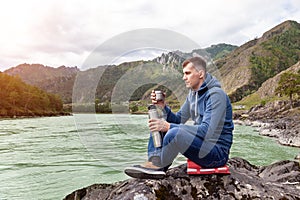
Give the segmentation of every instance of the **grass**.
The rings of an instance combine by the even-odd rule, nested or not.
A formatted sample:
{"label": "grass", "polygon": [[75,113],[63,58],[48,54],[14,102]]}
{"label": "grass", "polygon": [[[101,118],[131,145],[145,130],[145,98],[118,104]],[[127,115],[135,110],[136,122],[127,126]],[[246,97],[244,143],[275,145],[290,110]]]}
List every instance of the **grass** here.
{"label": "grass", "polygon": [[279,101],[283,101],[288,100],[288,97],[280,97],[276,96],[264,98],[263,99],[256,93],[252,93],[254,94],[249,95],[238,102],[232,103],[233,107],[239,106],[241,105],[245,107],[241,110],[248,110],[255,106],[263,106],[270,102]]}

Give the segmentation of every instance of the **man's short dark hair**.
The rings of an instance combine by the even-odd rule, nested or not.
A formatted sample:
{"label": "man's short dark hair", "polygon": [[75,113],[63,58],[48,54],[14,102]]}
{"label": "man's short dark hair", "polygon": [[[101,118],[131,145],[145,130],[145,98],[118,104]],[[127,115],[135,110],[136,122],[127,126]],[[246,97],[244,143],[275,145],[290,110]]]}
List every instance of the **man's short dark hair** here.
{"label": "man's short dark hair", "polygon": [[206,73],[206,63],[204,59],[200,57],[196,56],[198,57],[193,57],[185,60],[182,65],[183,68],[190,63],[192,63],[196,69],[197,71],[204,70]]}

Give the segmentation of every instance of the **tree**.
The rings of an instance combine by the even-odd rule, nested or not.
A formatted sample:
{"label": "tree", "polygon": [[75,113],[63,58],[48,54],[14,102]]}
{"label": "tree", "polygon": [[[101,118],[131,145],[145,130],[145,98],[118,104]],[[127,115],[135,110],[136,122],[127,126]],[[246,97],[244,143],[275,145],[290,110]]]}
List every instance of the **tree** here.
{"label": "tree", "polygon": [[293,95],[295,94],[299,96],[300,94],[300,69],[297,74],[292,73],[290,72],[286,72],[282,74],[278,83],[278,86],[275,91],[276,93],[281,95],[285,95],[289,97],[291,109],[293,106]]}
{"label": "tree", "polygon": [[100,101],[97,97],[95,100],[95,111],[98,112],[99,112],[99,107]]}

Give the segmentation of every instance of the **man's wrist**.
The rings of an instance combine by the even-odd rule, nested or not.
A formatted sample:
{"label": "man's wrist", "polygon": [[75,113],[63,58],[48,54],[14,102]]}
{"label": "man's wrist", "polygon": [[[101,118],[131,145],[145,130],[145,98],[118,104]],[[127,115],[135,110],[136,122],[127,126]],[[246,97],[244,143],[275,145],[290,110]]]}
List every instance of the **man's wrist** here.
{"label": "man's wrist", "polygon": [[166,127],[167,132],[170,128],[170,123],[166,122],[165,121]]}

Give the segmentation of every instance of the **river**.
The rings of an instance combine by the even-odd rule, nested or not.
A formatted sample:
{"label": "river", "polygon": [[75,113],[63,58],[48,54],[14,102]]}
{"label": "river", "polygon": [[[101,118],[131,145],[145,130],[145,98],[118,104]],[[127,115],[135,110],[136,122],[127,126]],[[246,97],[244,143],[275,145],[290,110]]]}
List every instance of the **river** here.
{"label": "river", "polygon": [[[145,161],[148,136],[147,115],[80,114],[70,116],[0,120],[0,200],[25,200],[47,199],[51,200],[62,199],[68,194],[77,189],[96,183],[109,183],[129,178],[123,172],[124,167]],[[279,160],[292,159],[298,154],[300,148],[281,146],[273,139],[261,136],[251,127],[235,125],[234,140],[230,156],[239,156],[256,165],[267,165]],[[185,162],[185,158],[179,155],[174,164],[175,165]]]}

